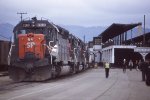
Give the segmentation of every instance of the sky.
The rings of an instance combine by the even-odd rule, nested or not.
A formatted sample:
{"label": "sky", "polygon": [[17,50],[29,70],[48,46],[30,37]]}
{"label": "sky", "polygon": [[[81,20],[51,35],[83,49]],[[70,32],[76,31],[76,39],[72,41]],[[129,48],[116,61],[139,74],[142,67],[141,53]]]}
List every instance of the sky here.
{"label": "sky", "polygon": [[142,22],[143,24],[144,16],[145,14],[146,16],[146,27],[150,28],[150,8],[149,3],[150,5],[150,0],[0,0],[0,23],[9,23],[14,25],[18,23],[19,20],[20,22],[20,15],[17,14],[17,12],[24,12],[28,14],[24,15],[23,14],[23,18],[31,18],[36,16],[37,18],[41,19],[41,17],[48,19],[52,22],[56,24],[63,25],[69,25],[90,26],[109,26],[113,23],[123,23],[127,24],[134,23]]}

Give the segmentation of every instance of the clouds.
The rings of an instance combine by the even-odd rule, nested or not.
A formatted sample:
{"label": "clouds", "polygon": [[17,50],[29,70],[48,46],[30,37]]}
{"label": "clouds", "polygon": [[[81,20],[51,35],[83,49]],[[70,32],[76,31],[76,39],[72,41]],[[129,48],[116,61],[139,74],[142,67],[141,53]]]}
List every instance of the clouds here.
{"label": "clouds", "polygon": [[114,22],[130,23],[135,22],[143,21],[143,15],[145,14],[150,17],[149,7],[150,1],[148,0],[1,0],[0,3],[0,13],[1,19],[0,17],[0,22],[4,22],[5,21],[16,24],[19,20],[20,20],[18,15],[15,13],[20,12],[27,12],[28,14],[23,16],[26,17],[30,17],[37,16],[38,18],[43,17],[48,18],[55,23],[68,25],[69,24],[73,25],[90,26],[95,25],[93,26],[99,25],[103,26],[107,25],[107,26]]}
{"label": "clouds", "polygon": [[[95,10],[99,10],[101,9],[103,11],[111,13],[138,13],[143,12],[148,10],[150,1],[148,0],[92,0],[94,1],[88,0],[89,4],[93,7],[91,8],[95,8]],[[97,2],[99,3],[94,3]]]}

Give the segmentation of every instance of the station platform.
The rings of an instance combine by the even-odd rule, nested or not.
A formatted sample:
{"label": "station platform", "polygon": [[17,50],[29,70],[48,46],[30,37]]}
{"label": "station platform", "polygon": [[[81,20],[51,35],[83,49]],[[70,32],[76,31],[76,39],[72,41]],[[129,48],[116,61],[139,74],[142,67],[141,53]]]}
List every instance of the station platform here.
{"label": "station platform", "polygon": [[[122,69],[110,69],[110,74],[107,80],[105,80],[106,84],[110,84],[111,83],[111,84],[108,89],[104,92],[103,93],[102,95],[98,96],[96,100],[150,100],[150,86],[147,86],[145,82],[146,81],[142,81],[142,74],[140,70],[137,71],[136,69],[132,69],[132,71],[131,71],[128,69],[126,69],[126,74],[125,72],[124,74]],[[103,87],[104,86],[100,87],[103,88]],[[110,82],[110,83],[106,83],[109,82]]]}
{"label": "station platform", "polygon": [[150,86],[147,86],[142,80],[141,70],[140,72],[135,69],[134,68],[131,72],[128,68],[124,74],[122,69],[114,68],[110,69],[109,77],[107,79],[105,76],[105,69],[101,67],[96,67],[98,68],[92,68],[81,73],[76,74],[71,76],[67,76],[52,80],[51,80],[44,82],[33,82],[35,83],[29,82],[23,82],[14,84],[14,88],[12,88],[13,82],[11,85],[12,80],[9,79],[8,76],[4,77],[0,77],[0,82],[4,83],[1,85],[0,92],[0,100],[150,100]]}

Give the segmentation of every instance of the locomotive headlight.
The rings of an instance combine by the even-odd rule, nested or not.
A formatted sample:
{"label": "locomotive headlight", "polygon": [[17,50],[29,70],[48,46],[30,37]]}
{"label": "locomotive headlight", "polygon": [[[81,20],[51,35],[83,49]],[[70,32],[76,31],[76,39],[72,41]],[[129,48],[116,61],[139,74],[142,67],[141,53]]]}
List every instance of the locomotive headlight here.
{"label": "locomotive headlight", "polygon": [[29,43],[31,41],[33,41],[33,38],[28,38]]}
{"label": "locomotive headlight", "polygon": [[33,40],[33,38],[29,38],[31,39],[32,42]]}
{"label": "locomotive headlight", "polygon": [[32,24],[32,27],[35,27],[35,24]]}
{"label": "locomotive headlight", "polygon": [[32,21],[32,27],[35,27],[35,21]]}

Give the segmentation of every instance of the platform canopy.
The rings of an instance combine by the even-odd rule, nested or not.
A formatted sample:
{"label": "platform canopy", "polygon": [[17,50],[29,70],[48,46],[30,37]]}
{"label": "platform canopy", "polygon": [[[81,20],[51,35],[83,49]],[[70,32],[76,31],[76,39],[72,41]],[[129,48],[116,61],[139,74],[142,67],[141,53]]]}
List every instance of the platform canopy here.
{"label": "platform canopy", "polygon": [[112,38],[121,34],[127,31],[132,29],[137,26],[142,25],[142,23],[128,24],[122,24],[114,23],[110,26],[103,32],[98,36],[101,36],[102,38],[102,42],[106,42],[108,39],[112,39]]}

